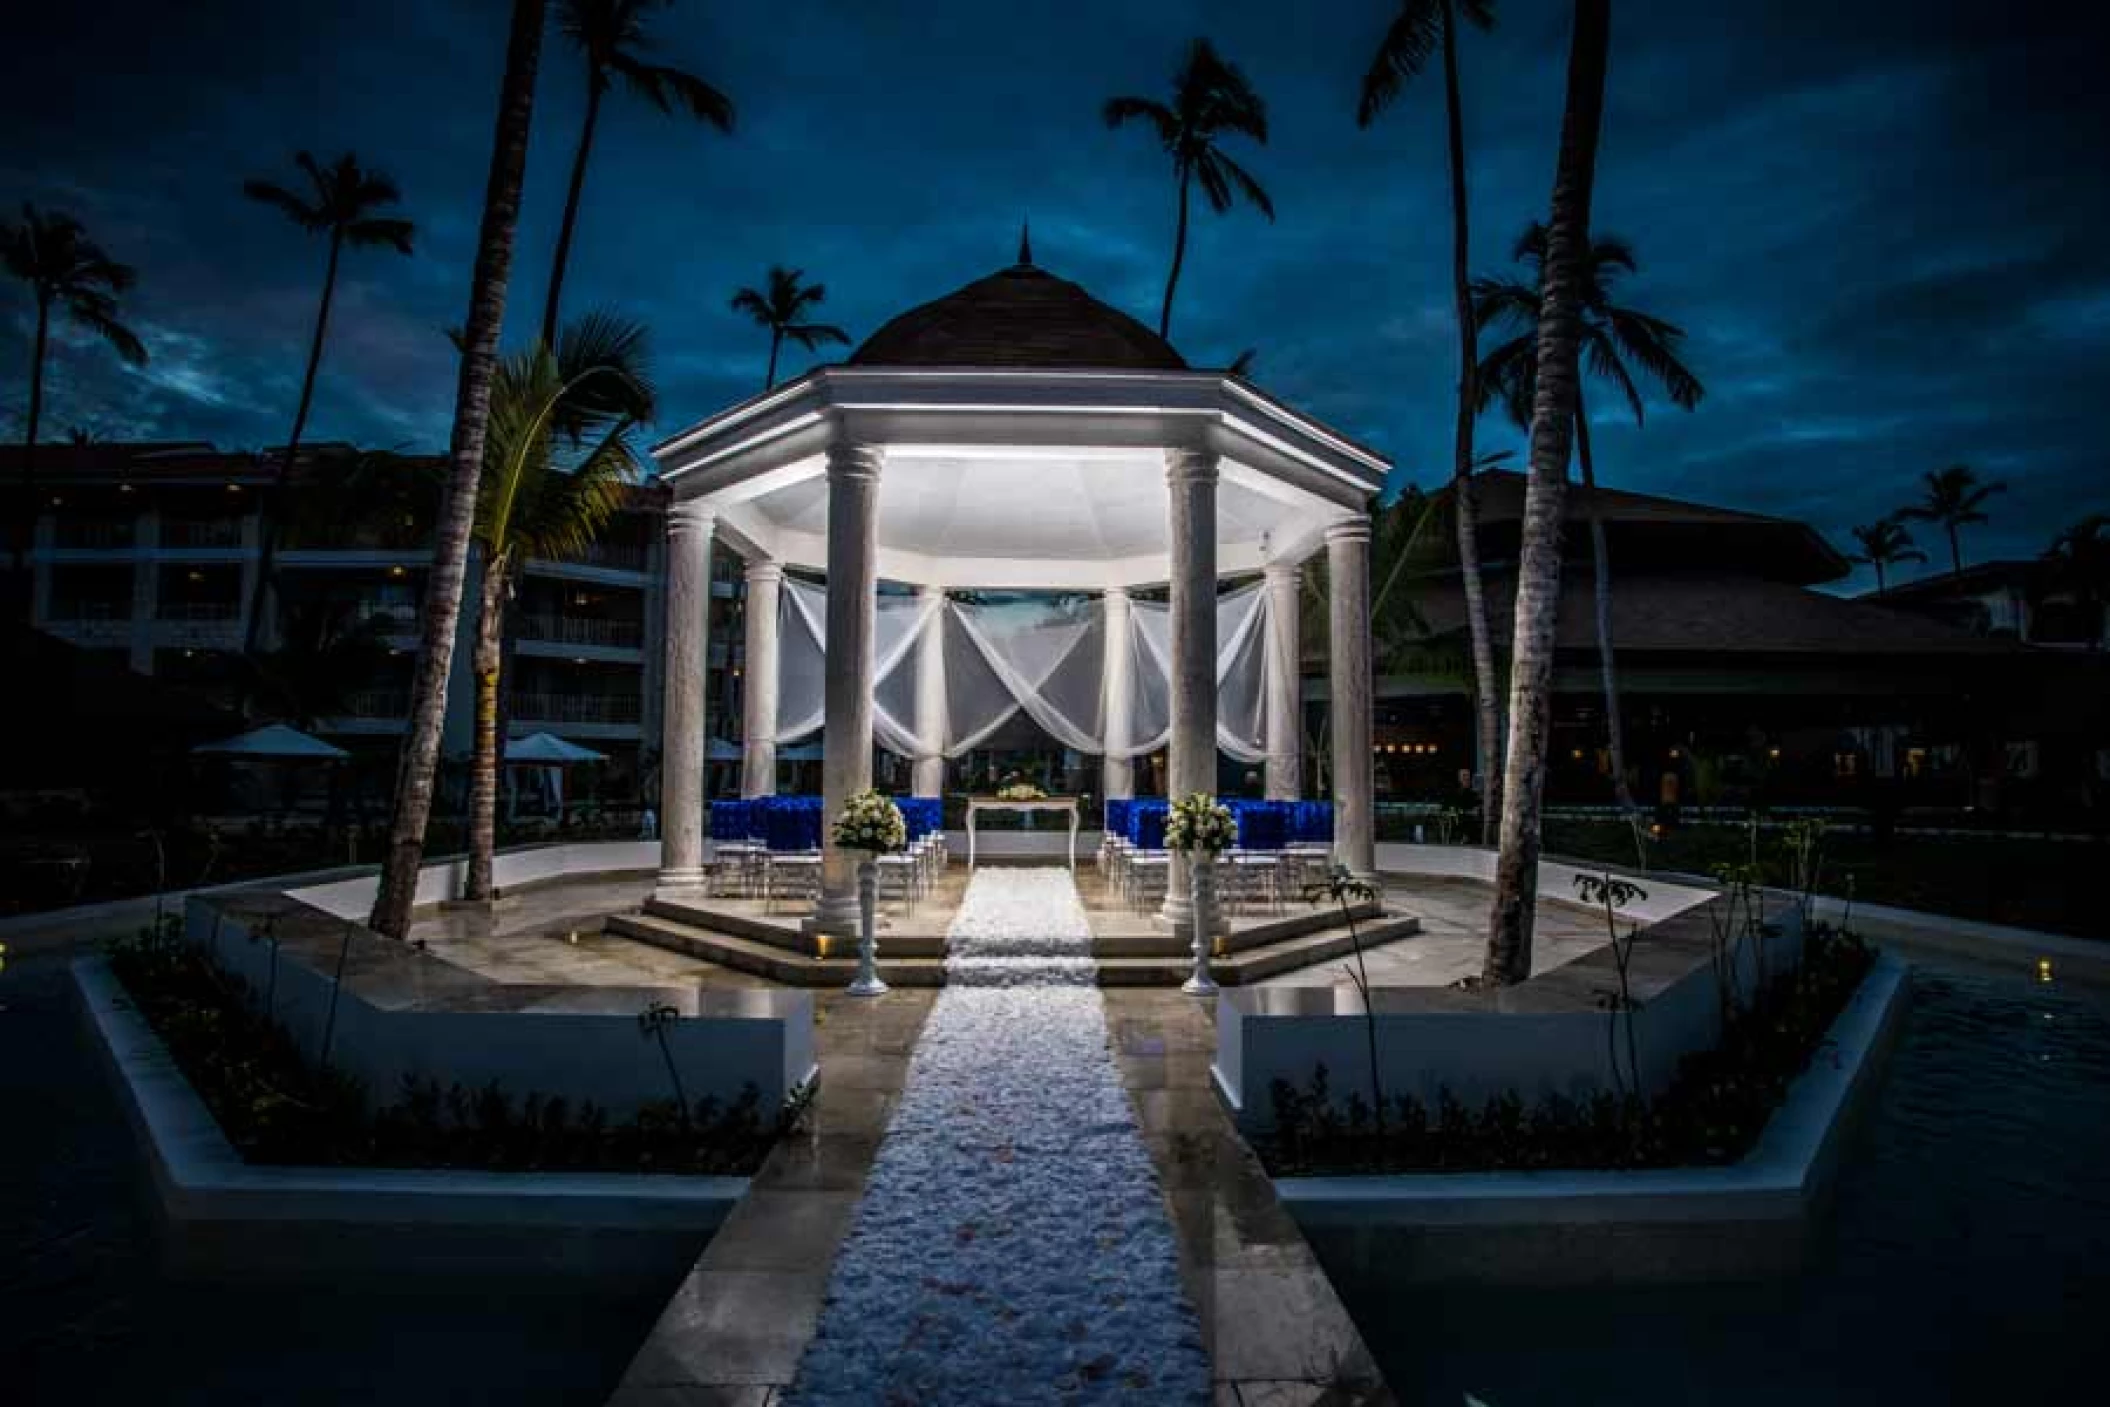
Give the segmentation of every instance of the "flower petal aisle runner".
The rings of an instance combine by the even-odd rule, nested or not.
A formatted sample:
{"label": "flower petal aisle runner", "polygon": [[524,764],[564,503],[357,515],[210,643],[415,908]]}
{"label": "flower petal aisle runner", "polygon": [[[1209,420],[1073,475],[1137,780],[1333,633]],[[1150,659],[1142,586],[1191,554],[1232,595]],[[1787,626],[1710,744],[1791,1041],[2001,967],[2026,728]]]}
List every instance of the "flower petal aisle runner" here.
{"label": "flower petal aisle runner", "polygon": [[1088,923],[1066,869],[992,867],[974,873],[949,934],[947,977],[913,1055],[907,1082],[836,1264],[819,1324],[788,1400],[793,1404],[1208,1403],[1210,1370],[1198,1323],[1180,1281],[1174,1236],[1157,1179],[1114,1065],[1103,1005],[1094,981]]}

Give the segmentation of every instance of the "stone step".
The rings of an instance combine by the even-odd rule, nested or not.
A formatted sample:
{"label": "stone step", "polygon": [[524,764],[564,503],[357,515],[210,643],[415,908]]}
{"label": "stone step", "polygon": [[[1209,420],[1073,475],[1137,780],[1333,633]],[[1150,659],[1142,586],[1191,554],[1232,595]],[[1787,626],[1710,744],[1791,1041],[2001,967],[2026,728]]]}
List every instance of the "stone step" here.
{"label": "stone step", "polygon": [[[846,987],[858,968],[854,956],[815,957],[794,953],[776,945],[680,922],[654,913],[609,916],[605,923],[605,931],[789,985],[812,987]],[[890,957],[883,953],[877,965],[880,977],[891,985],[925,987],[943,985],[943,959],[930,957]]]}
{"label": "stone step", "polygon": [[[774,947],[797,957],[813,957],[813,940],[800,926],[799,917],[766,918],[732,912],[710,901],[655,895],[645,901],[644,912],[695,928],[702,928]],[[943,958],[946,942],[941,932],[899,932],[887,925],[901,923],[882,914],[877,938],[883,955],[902,958]]]}

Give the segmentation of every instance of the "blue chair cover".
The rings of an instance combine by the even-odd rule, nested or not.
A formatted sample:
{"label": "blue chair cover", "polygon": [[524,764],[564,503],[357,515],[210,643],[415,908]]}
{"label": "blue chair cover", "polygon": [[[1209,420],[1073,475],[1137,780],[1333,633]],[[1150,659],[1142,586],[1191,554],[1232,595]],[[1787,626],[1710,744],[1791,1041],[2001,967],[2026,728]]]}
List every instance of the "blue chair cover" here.
{"label": "blue chair cover", "polygon": [[1333,808],[1331,802],[1315,801],[1292,802],[1292,816],[1289,839],[1295,843],[1331,843],[1333,839]]}
{"label": "blue chair cover", "polygon": [[1250,850],[1280,850],[1286,845],[1290,826],[1290,802],[1246,802],[1236,812],[1240,847]]}
{"label": "blue chair cover", "polygon": [[1162,800],[1134,800],[1129,813],[1128,836],[1131,843],[1139,849],[1152,850],[1162,849],[1164,845],[1164,834],[1169,804]]}
{"label": "blue chair cover", "polygon": [[1104,828],[1108,833],[1127,837],[1130,833],[1130,816],[1135,803],[1131,798],[1110,798],[1105,801]]}
{"label": "blue chair cover", "polygon": [[899,797],[894,800],[903,817],[910,839],[915,840],[943,829],[943,804],[941,798],[912,797]]}

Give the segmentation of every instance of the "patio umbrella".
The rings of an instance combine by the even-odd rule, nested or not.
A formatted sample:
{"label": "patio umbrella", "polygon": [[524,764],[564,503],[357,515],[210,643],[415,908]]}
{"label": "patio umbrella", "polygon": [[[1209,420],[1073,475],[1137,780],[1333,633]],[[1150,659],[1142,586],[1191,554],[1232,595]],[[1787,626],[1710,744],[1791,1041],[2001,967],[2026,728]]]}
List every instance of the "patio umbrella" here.
{"label": "patio umbrella", "polygon": [[198,745],[192,749],[194,753],[263,760],[345,760],[351,755],[344,750],[285,724],[271,724],[234,737]]}
{"label": "patio umbrella", "polygon": [[[508,740],[504,751],[507,767],[528,766],[546,770],[551,778],[553,797],[560,816],[563,808],[563,769],[573,764],[606,761],[605,754],[545,732],[539,732],[528,737]],[[517,811],[518,790],[509,787],[508,806],[509,817]]]}

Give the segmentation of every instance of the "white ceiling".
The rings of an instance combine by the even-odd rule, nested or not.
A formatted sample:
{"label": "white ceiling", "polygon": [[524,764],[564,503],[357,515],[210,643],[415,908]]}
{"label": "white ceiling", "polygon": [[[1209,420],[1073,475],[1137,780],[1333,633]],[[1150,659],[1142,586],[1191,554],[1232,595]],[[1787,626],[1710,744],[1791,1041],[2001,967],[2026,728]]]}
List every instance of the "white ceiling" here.
{"label": "white ceiling", "polygon": [[[1072,451],[890,447],[880,476],[878,532],[884,576],[889,562],[942,584],[1002,586],[1043,580],[1052,585],[1149,581],[1164,577],[1168,550],[1168,489],[1163,454],[1151,450]],[[1222,571],[1251,569],[1269,555],[1308,553],[1326,521],[1339,517],[1341,510],[1227,462],[1217,488],[1217,538]],[[728,511],[728,524],[790,563],[823,565],[829,491],[822,462],[814,461]]]}

